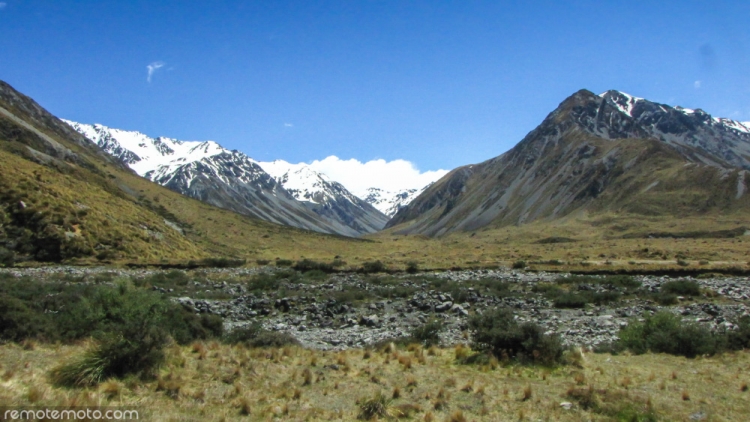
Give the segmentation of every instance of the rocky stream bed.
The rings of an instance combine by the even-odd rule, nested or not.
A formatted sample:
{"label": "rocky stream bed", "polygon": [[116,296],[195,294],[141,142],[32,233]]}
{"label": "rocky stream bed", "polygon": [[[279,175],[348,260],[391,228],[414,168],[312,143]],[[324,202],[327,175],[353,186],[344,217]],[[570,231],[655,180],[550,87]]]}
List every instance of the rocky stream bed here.
{"label": "rocky stream bed", "polygon": [[[222,316],[227,330],[258,322],[268,329],[290,333],[306,347],[321,349],[339,349],[364,346],[386,339],[408,335],[409,331],[431,319],[442,319],[445,329],[441,334],[442,344],[448,345],[466,341],[467,319],[471,314],[495,307],[511,307],[518,320],[538,323],[549,332],[559,334],[566,344],[592,347],[615,340],[619,330],[633,318],[640,318],[664,309],[705,324],[716,330],[732,329],[735,320],[750,313],[750,280],[746,277],[685,277],[633,276],[640,286],[637,292],[625,292],[621,287],[600,283],[576,283],[572,288],[597,292],[612,291],[623,295],[616,302],[598,306],[590,304],[581,309],[557,309],[549,298],[536,290],[534,286],[556,284],[569,274],[534,272],[507,269],[450,271],[430,273],[377,276],[354,273],[338,273],[310,280],[288,269],[262,268],[209,269],[192,271],[182,278],[185,283],[150,283],[145,286],[169,297],[196,313],[210,313]],[[75,283],[115,283],[118,279],[147,280],[164,270],[61,267],[0,269],[1,273]],[[693,297],[678,297],[675,305],[661,306],[647,295],[659,291],[664,284],[675,280],[694,281],[701,287],[701,295]],[[254,288],[253,282],[260,274],[278,283],[266,290]],[[504,287],[500,294],[492,288],[496,285]],[[348,297],[345,292],[357,292]]]}

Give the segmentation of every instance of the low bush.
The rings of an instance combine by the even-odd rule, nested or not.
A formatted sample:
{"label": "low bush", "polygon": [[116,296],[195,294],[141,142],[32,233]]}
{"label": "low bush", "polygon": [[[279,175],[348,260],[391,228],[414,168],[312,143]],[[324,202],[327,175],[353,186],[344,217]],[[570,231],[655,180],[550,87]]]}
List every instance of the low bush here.
{"label": "low bush", "polygon": [[287,267],[292,266],[293,262],[293,261],[286,259],[276,259],[275,264],[278,267]]}
{"label": "low bush", "polygon": [[415,342],[422,344],[427,347],[439,344],[440,340],[439,334],[445,328],[442,322],[438,320],[433,320],[411,330],[409,337]]}
{"label": "low bush", "polygon": [[697,282],[690,280],[676,280],[665,283],[661,286],[661,291],[666,293],[670,293],[683,296],[700,296],[700,288]]}
{"label": "low bush", "polygon": [[147,285],[164,287],[175,286],[186,286],[190,280],[188,274],[183,271],[177,270],[172,270],[167,272],[159,271],[151,275],[138,280],[137,284],[147,286]]}
{"label": "low bush", "polygon": [[354,287],[339,291],[334,291],[331,296],[336,302],[343,303],[352,303],[356,301],[362,301],[373,297],[373,293],[367,290],[355,287]]}
{"label": "low bush", "polygon": [[489,352],[500,359],[514,359],[520,362],[548,365],[555,365],[562,362],[563,354],[563,346],[558,336],[545,334],[543,328],[536,324],[528,322],[519,324],[514,318],[513,313],[507,309],[487,310],[484,314],[476,315],[469,319],[469,326],[472,331],[472,349],[482,352]]}
{"label": "low bush", "polygon": [[0,296],[0,339],[18,342],[27,339],[31,339],[44,340],[54,336],[54,326],[49,317],[30,307],[22,300],[4,294]]}
{"label": "low bush", "polygon": [[247,286],[250,291],[275,291],[279,289],[282,280],[285,280],[289,282],[296,282],[300,281],[300,275],[298,272],[288,269],[286,269],[270,273],[266,273],[266,272],[254,275],[248,282]]}
{"label": "low bush", "polygon": [[553,306],[556,308],[584,308],[588,302],[590,304],[589,298],[581,294],[575,293],[566,292],[561,294],[557,296],[553,299]]}
{"label": "low bush", "polygon": [[512,264],[512,268],[515,269],[522,269],[526,268],[527,265],[526,261],[521,260],[517,260]]}
{"label": "low bush", "polygon": [[379,260],[375,261],[370,261],[364,262],[361,268],[360,267],[360,272],[367,274],[388,272],[386,266]]}
{"label": "low bush", "polygon": [[333,265],[308,259],[304,259],[296,262],[292,268],[297,271],[304,273],[310,271],[319,271],[325,273],[332,273],[335,271]]}
{"label": "low bush", "polygon": [[625,328],[619,332],[619,347],[627,349],[637,354],[642,354],[650,351],[656,353],[665,353],[683,356],[690,358],[705,354],[712,355],[720,351],[723,341],[707,328],[694,322],[684,322],[679,316],[664,311],[648,317],[643,322],[633,321]]}
{"label": "low bush", "polygon": [[553,298],[553,305],[557,308],[584,308],[589,302],[598,306],[605,304],[615,302],[619,299],[620,294],[616,292],[591,292],[581,291],[579,292],[569,292],[559,294]]}
{"label": "low bush", "polygon": [[414,261],[411,261],[407,262],[405,271],[409,274],[415,274],[420,271],[419,270],[418,263]]}
{"label": "low bush", "polygon": [[223,322],[220,317],[213,315],[197,315],[172,302],[163,296],[151,291],[135,288],[128,281],[122,281],[117,287],[76,284],[72,285],[26,280],[19,280],[0,283],[0,338],[13,341],[32,339],[67,342],[89,337],[101,339],[112,333],[138,332],[132,325],[144,319],[143,314],[154,313],[147,322],[154,324],[181,344],[189,343],[195,339],[217,337],[221,335]]}
{"label": "low bush", "polygon": [[663,306],[673,305],[677,303],[677,295],[670,293],[659,292],[649,295],[650,298],[658,303]]}
{"label": "low bush", "polygon": [[560,277],[556,279],[556,284],[598,284],[612,287],[616,287],[626,289],[636,289],[641,287],[642,283],[631,276],[623,275],[596,276],[586,275],[572,275],[567,277]]}
{"label": "low bush", "polygon": [[15,262],[15,256],[14,252],[3,247],[0,247],[0,267],[12,267]]}
{"label": "low bush", "polygon": [[282,347],[292,345],[299,345],[298,340],[288,333],[271,331],[264,329],[260,323],[256,323],[245,327],[235,329],[225,335],[223,339],[224,343],[233,344],[242,343],[249,347],[259,348]]}
{"label": "low bush", "polygon": [[189,267],[197,267],[220,268],[231,268],[240,267],[246,264],[246,260],[242,259],[231,258],[221,257],[209,257],[201,260],[195,261],[190,261],[188,264]]}
{"label": "low bush", "polygon": [[737,350],[750,349],[750,316],[743,316],[737,323],[738,327],[736,329],[728,331],[726,334],[726,341],[725,339],[726,348],[730,350]]}

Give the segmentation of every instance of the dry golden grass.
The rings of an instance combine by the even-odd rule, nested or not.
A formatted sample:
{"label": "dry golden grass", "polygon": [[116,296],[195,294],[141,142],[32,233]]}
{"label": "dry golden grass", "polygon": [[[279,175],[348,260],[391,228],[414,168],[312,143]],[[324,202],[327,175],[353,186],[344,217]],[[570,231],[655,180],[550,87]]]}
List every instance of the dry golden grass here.
{"label": "dry golden grass", "polygon": [[[551,369],[531,367],[499,367],[495,370],[455,363],[454,354],[447,351],[425,356],[426,363],[406,369],[401,365],[385,364],[385,356],[376,353],[368,360],[361,359],[362,351],[324,352],[293,348],[278,350],[247,349],[240,346],[210,345],[204,359],[190,347],[172,347],[168,349],[168,359],[157,379],[145,382],[137,379],[110,380],[90,389],[65,389],[51,386],[47,377],[49,369],[83,352],[82,346],[38,345],[31,351],[19,345],[0,345],[0,369],[3,374],[0,391],[0,402],[9,406],[135,406],[157,420],[327,420],[352,421],[360,412],[358,404],[380,393],[388,397],[390,415],[408,414],[415,420],[444,420],[501,421],[518,419],[567,421],[610,420],[613,416],[595,412],[594,406],[605,405],[615,408],[621,404],[643,411],[651,409],[664,420],[688,420],[691,414],[702,411],[713,421],[741,421],[750,411],[745,375],[750,363],[750,352],[731,353],[716,357],[691,360],[665,355],[619,356],[588,354],[584,368],[566,367]],[[331,369],[331,365],[343,361],[349,365],[349,371]],[[572,410],[565,410],[559,404],[565,401],[574,402]],[[370,382],[375,375],[380,383]],[[317,365],[309,365],[314,356]]]}

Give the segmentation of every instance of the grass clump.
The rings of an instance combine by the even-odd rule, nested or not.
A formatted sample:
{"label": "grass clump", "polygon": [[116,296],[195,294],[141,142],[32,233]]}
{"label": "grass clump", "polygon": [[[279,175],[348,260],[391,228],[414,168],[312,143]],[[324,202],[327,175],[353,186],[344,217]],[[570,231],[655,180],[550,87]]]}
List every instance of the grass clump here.
{"label": "grass clump", "polygon": [[363,420],[372,420],[382,418],[389,418],[398,416],[391,407],[393,400],[380,392],[378,392],[373,398],[362,401],[359,405],[360,410],[356,419]]}
{"label": "grass clump", "polygon": [[529,322],[520,324],[515,320],[511,311],[507,309],[495,309],[472,317],[469,321],[469,326],[472,331],[472,348],[478,351],[491,353],[499,359],[513,359],[523,363],[543,364],[552,366],[562,362],[563,354],[563,347],[559,337],[545,334],[543,328],[536,324]]}

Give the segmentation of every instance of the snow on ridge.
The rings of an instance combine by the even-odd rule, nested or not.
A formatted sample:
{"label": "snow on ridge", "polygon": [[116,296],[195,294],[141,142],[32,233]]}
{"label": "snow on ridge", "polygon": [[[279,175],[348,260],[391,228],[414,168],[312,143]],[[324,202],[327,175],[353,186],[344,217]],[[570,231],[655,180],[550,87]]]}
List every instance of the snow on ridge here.
{"label": "snow on ridge", "polygon": [[[599,97],[611,99],[614,106],[624,113],[632,117],[632,111],[635,105],[641,101],[649,101],[642,98],[633,96],[624,92],[615,90],[611,90],[599,94]],[[744,133],[750,133],[750,122],[743,122],[721,117],[713,117],[714,122],[725,126],[731,129]],[[699,111],[699,110],[687,108],[680,106],[673,106],[674,109],[688,116],[692,115]],[[625,100],[623,104],[612,97],[617,94]],[[668,111],[660,104],[658,104],[663,111]]]}
{"label": "snow on ridge", "polygon": [[173,171],[180,166],[220,154],[228,151],[215,142],[211,141],[183,141],[166,137],[153,138],[140,132],[112,128],[99,124],[92,125],[73,122],[68,120],[62,120],[91,140],[98,144],[104,141],[110,142],[114,140],[121,147],[137,155],[142,160],[128,165],[139,175],[144,176],[150,172],[162,174]]}
{"label": "snow on ridge", "polygon": [[636,104],[637,103],[644,100],[644,98],[636,97],[621,91],[614,90],[610,90],[598,95],[603,98],[608,98],[612,99],[614,93],[616,93],[625,100],[623,105],[620,101],[616,101],[613,99],[613,103],[619,110],[628,115],[632,117],[632,111]]}
{"label": "snow on ridge", "polygon": [[303,163],[294,164],[281,160],[276,160],[272,162],[259,162],[258,164],[298,200],[307,202],[318,203],[315,198],[322,200],[335,199],[333,194],[330,190],[330,185],[334,182],[324,174],[314,171],[310,167]]}

